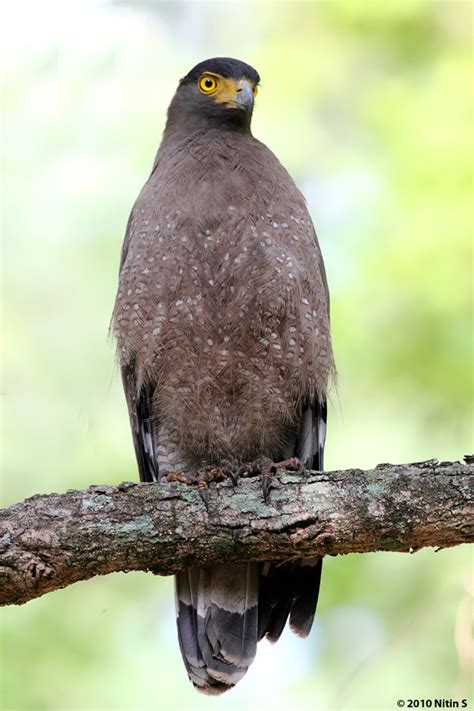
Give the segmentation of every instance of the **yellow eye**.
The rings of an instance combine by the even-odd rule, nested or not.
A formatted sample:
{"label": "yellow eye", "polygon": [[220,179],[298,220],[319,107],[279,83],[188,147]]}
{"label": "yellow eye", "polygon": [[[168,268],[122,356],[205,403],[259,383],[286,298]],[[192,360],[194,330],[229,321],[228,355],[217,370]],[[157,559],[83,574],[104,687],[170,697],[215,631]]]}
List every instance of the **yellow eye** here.
{"label": "yellow eye", "polygon": [[205,94],[211,94],[217,89],[218,83],[216,78],[212,76],[208,75],[204,75],[199,79],[198,86],[200,91]]}
{"label": "yellow eye", "polygon": [[254,97],[257,95],[258,91],[258,86],[256,85],[254,85],[253,89],[253,93]]}

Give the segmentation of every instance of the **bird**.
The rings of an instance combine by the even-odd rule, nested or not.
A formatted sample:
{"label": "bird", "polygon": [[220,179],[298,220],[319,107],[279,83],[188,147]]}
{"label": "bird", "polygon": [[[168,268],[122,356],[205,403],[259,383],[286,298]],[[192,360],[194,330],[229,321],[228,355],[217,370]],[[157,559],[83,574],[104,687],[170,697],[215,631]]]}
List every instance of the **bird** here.
{"label": "bird", "polygon": [[[118,288],[112,319],[140,479],[145,482],[182,481],[196,483],[196,472],[226,466],[237,486],[242,470],[269,471],[261,462],[297,461],[303,467],[322,471],[327,417],[327,395],[336,375],[330,331],[328,283],[319,244],[303,195],[276,156],[251,133],[251,119],[260,82],[258,71],[241,60],[218,56],[198,63],[181,79],[170,104],[162,139],[149,176],[130,213],[121,253]],[[296,634],[305,638],[311,629],[319,592],[322,559],[316,558],[284,562],[256,562],[195,567],[174,575],[178,641],[189,680],[203,693],[216,696],[232,688],[243,677],[255,657],[257,644],[262,638],[277,642],[287,622]],[[291,102],[291,87],[282,85],[279,102]]]}

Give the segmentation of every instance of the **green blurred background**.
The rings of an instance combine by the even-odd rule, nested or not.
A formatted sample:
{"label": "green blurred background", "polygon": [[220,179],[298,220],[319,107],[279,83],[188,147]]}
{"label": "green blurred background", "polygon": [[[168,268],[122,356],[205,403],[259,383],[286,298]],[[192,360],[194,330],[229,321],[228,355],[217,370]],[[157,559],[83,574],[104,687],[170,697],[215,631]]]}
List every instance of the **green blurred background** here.
{"label": "green blurred background", "polygon": [[[218,55],[237,56],[256,66],[263,78],[254,119],[254,133],[274,150],[306,194],[325,257],[331,290],[334,344],[340,379],[331,404],[326,462],[329,469],[432,458],[457,459],[472,449],[471,234],[472,104],[471,3],[451,1],[213,2],[12,2],[4,9],[2,142],[4,347],[3,372],[3,505],[35,494],[137,478],[124,400],[107,331],[115,292],[120,246],[130,208],[149,171],[177,80],[202,58]],[[469,697],[472,593],[470,549],[463,547],[436,553],[356,555],[327,559],[316,626],[305,642],[287,632],[274,648],[262,642],[255,665],[234,691],[216,700],[198,695],[187,681],[176,641],[171,580],[138,573],[97,578],[2,612],[2,709],[18,711],[244,709],[252,710],[396,709],[396,700]]]}

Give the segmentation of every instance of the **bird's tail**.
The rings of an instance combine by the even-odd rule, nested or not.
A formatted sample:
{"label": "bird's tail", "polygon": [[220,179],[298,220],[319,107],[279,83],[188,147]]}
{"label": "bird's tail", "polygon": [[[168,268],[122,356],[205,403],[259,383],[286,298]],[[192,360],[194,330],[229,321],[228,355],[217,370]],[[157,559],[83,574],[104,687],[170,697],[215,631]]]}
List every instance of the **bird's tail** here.
{"label": "bird's tail", "polygon": [[306,637],[311,629],[318,599],[322,566],[322,559],[306,559],[285,563],[258,563],[219,565],[208,568],[194,568],[175,575],[176,608],[178,635],[182,656],[190,679],[197,689],[209,695],[218,695],[232,688],[244,675],[255,657],[257,642],[265,636],[271,643],[278,640],[289,618],[290,628],[299,636]]}
{"label": "bird's tail", "polygon": [[233,687],[244,675],[255,657],[258,634],[258,584],[260,567],[258,563],[215,565],[209,568],[195,568],[179,573],[175,577],[176,609],[179,642],[183,659],[190,679],[198,690],[211,695],[218,695]]}
{"label": "bird's tail", "polygon": [[322,566],[322,559],[318,558],[300,559],[287,563],[264,563],[261,570],[259,585],[258,630],[258,641],[264,637],[271,642],[277,642],[289,618],[290,628],[294,633],[301,637],[307,637],[312,627],[319,594]]}

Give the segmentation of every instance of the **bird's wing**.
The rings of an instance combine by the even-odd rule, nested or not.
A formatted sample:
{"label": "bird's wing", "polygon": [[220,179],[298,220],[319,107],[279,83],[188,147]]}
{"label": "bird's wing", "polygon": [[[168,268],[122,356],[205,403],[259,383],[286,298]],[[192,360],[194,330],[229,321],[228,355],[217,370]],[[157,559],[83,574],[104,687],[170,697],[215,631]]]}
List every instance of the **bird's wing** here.
{"label": "bird's wing", "polygon": [[136,372],[135,359],[133,359],[121,368],[122,380],[127,402],[134,446],[139,470],[140,480],[146,482],[158,481],[158,469],[154,450],[153,429],[153,387],[149,384],[144,384],[138,390]]}
{"label": "bird's wing", "polygon": [[[154,389],[151,384],[138,385],[138,377],[136,359],[133,355],[126,363],[121,365],[121,375],[128,408],[133,440],[141,481],[150,482],[158,480],[158,469],[154,450],[153,431],[153,395]],[[135,205],[130,214],[127,224],[121,252],[119,271],[120,272],[125,263],[133,236],[135,217]],[[112,320],[116,317],[114,312]]]}

